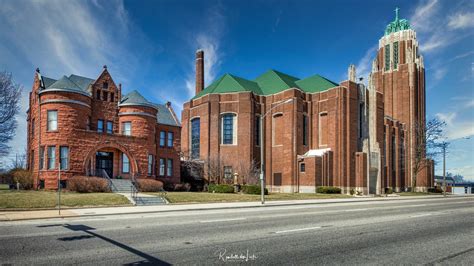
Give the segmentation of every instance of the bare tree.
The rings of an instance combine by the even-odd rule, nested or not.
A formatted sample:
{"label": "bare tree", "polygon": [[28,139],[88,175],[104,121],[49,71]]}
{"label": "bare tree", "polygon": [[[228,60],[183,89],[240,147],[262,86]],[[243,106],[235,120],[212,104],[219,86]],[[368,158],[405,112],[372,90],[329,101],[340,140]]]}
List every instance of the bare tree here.
{"label": "bare tree", "polygon": [[412,186],[414,190],[417,185],[417,176],[426,166],[426,159],[433,159],[441,153],[441,151],[439,143],[443,135],[446,123],[434,117],[425,124],[421,122],[415,123],[414,130],[414,135],[416,140],[416,144],[413,148],[413,154],[414,158],[413,162],[413,173]]}
{"label": "bare tree", "polygon": [[22,153],[24,154],[16,154],[14,158],[11,159],[11,164],[10,168],[13,169],[26,169],[26,153]]}
{"label": "bare tree", "polygon": [[4,156],[8,154],[10,149],[8,142],[14,137],[17,123],[15,116],[19,111],[19,102],[21,94],[22,89],[20,85],[14,83],[11,73],[4,72],[0,72],[0,155]]}
{"label": "bare tree", "polygon": [[244,184],[250,184],[254,185],[258,183],[259,177],[259,168],[257,163],[253,160],[247,161],[249,160],[239,160],[236,171],[239,175],[239,183]]}

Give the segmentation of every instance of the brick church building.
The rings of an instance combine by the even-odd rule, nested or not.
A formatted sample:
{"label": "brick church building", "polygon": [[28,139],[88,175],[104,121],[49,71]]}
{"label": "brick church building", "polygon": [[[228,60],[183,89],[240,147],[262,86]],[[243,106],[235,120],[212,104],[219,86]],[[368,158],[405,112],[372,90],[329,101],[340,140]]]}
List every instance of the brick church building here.
{"label": "brick church building", "polygon": [[[205,88],[204,83],[204,53],[199,49],[196,54],[196,95],[183,105],[181,146],[187,159],[201,161],[209,171],[211,162],[217,158],[225,178],[232,178],[235,173],[242,175],[240,165],[245,162],[249,165],[260,165],[260,149],[262,144],[264,151],[264,168],[266,187],[272,192],[314,192],[317,186],[338,186],[346,193],[382,194],[388,188],[398,191],[411,190],[425,191],[433,185],[434,163],[424,158],[424,145],[418,129],[425,124],[425,70],[422,57],[419,53],[416,34],[410,27],[408,21],[398,18],[398,9],[395,20],[387,25],[384,36],[379,40],[379,47],[367,85],[358,82],[354,65],[349,67],[347,80],[337,83],[317,74],[303,79],[274,70],[270,70],[251,80],[229,74],[224,75]],[[422,152],[414,152],[422,146]],[[264,137],[260,139],[260,128]],[[261,115],[264,122],[260,127]]]}
{"label": "brick church building", "polygon": [[27,115],[28,132],[27,145],[28,168],[32,171],[36,186],[54,189],[58,187],[58,176],[61,171],[61,182],[67,183],[68,178],[74,176],[102,176],[106,174],[111,178],[153,178],[168,183],[180,183],[180,146],[181,126],[169,102],[165,104],[156,104],[146,100],[137,90],[122,96],[121,83],[117,86],[105,66],[103,70],[96,80],[76,75],[64,76],[56,80],[42,75],[38,69],[35,73],[33,87],[30,93]]}

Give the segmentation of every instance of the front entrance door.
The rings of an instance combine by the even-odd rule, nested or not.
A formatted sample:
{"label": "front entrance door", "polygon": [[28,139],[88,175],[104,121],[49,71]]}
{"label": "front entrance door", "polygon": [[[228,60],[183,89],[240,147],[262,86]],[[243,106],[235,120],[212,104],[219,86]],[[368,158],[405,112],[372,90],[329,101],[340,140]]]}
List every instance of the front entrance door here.
{"label": "front entrance door", "polygon": [[113,176],[113,153],[111,152],[97,152],[96,155],[96,174],[101,176],[102,174],[102,170],[106,170],[105,171],[111,179]]}

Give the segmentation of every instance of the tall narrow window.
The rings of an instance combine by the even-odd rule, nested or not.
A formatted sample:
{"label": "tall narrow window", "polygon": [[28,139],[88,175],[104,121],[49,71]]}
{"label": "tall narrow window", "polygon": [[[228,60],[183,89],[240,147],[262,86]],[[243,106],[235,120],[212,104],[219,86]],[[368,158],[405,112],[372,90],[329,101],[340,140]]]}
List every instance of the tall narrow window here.
{"label": "tall narrow window", "polygon": [[231,179],[233,175],[232,171],[233,172],[232,166],[224,166],[224,178],[229,179]]}
{"label": "tall narrow window", "polygon": [[319,138],[319,145],[322,146],[327,145],[328,143],[328,114],[326,113],[320,113],[319,116],[319,128],[318,132]]}
{"label": "tall narrow window", "polygon": [[359,105],[359,138],[362,138],[363,136],[363,130],[364,114],[364,105],[365,104],[361,103]]}
{"label": "tall narrow window", "polygon": [[44,166],[44,146],[41,146],[39,150],[39,170],[42,170]]}
{"label": "tall narrow window", "polygon": [[48,146],[47,158],[47,162],[48,168],[49,170],[54,169],[55,169],[55,160],[56,156],[55,151],[55,146]]}
{"label": "tall narrow window", "polygon": [[97,123],[97,132],[101,132],[102,133],[104,129],[104,121],[100,119],[99,119]]}
{"label": "tall narrow window", "polygon": [[35,159],[34,154],[35,156],[34,150],[31,150],[31,160],[29,166],[30,167],[27,169],[32,170],[34,169],[34,161]]}
{"label": "tall narrow window", "polygon": [[57,130],[57,111],[55,110],[51,110],[47,111],[47,130],[49,131],[53,131]]}
{"label": "tall narrow window", "polygon": [[390,68],[390,45],[388,44],[386,45],[385,46],[385,69],[387,72]]}
{"label": "tall narrow window", "polygon": [[160,131],[160,143],[159,141],[160,147],[164,147],[166,142],[166,132],[164,131]]}
{"label": "tall narrow window", "polygon": [[307,146],[308,144],[308,117],[305,115],[303,115],[303,145]]}
{"label": "tall narrow window", "polygon": [[31,136],[34,137],[35,131],[35,120],[33,117],[31,124]]}
{"label": "tall narrow window", "polygon": [[131,136],[131,122],[122,122],[122,134],[127,136]]}
{"label": "tall narrow window", "polygon": [[165,174],[165,159],[161,158],[160,157],[159,164],[159,174],[160,176],[164,176]]}
{"label": "tall narrow window", "polygon": [[222,132],[222,144],[236,144],[236,135],[234,131],[235,131],[236,127],[235,128],[236,120],[236,116],[235,114],[227,113],[229,114],[224,114],[222,117],[222,126],[221,124]]}
{"label": "tall narrow window", "polygon": [[103,91],[102,100],[104,101],[108,101],[108,92],[107,91]]}
{"label": "tall narrow window", "polygon": [[108,89],[108,82],[104,81],[106,82],[103,82],[102,87],[104,89]]}
{"label": "tall narrow window", "polygon": [[101,99],[101,91],[100,90],[96,90],[96,99],[99,100]]}
{"label": "tall narrow window", "polygon": [[148,175],[152,175],[153,173],[153,166],[154,156],[150,154],[148,156]]}
{"label": "tall narrow window", "polygon": [[278,146],[283,144],[283,134],[284,130],[283,125],[284,124],[283,119],[283,114],[279,113],[281,114],[276,114],[273,116],[272,131],[272,142],[273,146]]}
{"label": "tall narrow window", "polygon": [[60,169],[63,170],[69,169],[69,147],[63,146],[61,146],[60,149]]}
{"label": "tall narrow window", "polygon": [[173,175],[173,160],[171,159],[167,159],[167,176],[170,177]]}
{"label": "tall narrow window", "polygon": [[174,133],[172,132],[168,132],[167,137],[167,146],[169,147],[173,147],[174,137]]}
{"label": "tall narrow window", "polygon": [[393,47],[393,55],[394,69],[397,69],[399,60],[399,56],[398,52],[399,52],[398,46],[398,42],[394,42]]}
{"label": "tall narrow window", "polygon": [[113,132],[113,122],[111,121],[107,121],[107,132],[108,134],[112,134]]}
{"label": "tall narrow window", "polygon": [[255,145],[258,146],[260,145],[260,118],[261,117],[257,116],[255,118],[255,128],[254,133],[255,131],[254,137],[255,141]]}
{"label": "tall narrow window", "polygon": [[114,94],[112,91],[110,94],[110,102],[114,102],[115,98],[114,99]]}
{"label": "tall narrow window", "polygon": [[128,156],[126,154],[122,153],[122,173],[130,173],[130,162]]}
{"label": "tall narrow window", "polygon": [[200,118],[194,118],[191,122],[191,157],[192,159],[196,159],[200,157]]}

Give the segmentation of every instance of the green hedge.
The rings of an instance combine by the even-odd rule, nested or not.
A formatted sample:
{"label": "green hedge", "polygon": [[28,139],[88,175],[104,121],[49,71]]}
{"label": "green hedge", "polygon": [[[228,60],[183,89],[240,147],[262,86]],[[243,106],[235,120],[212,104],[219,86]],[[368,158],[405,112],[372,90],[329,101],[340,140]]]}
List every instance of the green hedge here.
{"label": "green hedge", "polygon": [[428,188],[428,192],[431,193],[443,193],[443,189],[440,187],[434,187],[432,188]]}
{"label": "green hedge", "polygon": [[319,186],[321,187],[317,187],[316,191],[317,193],[334,194],[339,194],[341,193],[341,189],[337,187],[327,186]]}
{"label": "green hedge", "polygon": [[[261,193],[261,187],[257,185],[242,185],[241,188],[242,193],[247,194],[253,194],[260,195]],[[268,195],[268,189],[265,188],[265,195]]]}
{"label": "green hedge", "polygon": [[208,188],[208,192],[213,193],[234,193],[234,188],[232,185],[220,184],[209,184]]}

